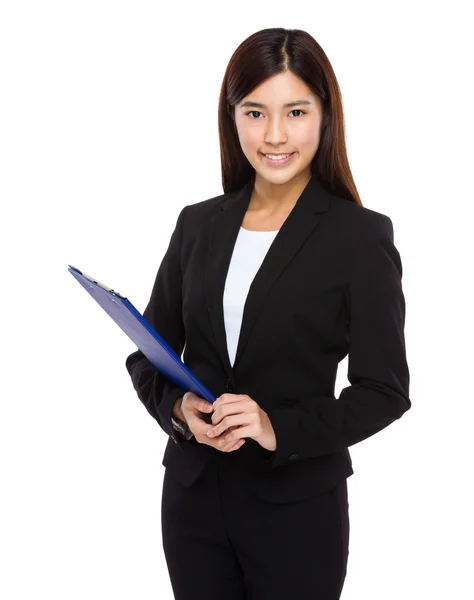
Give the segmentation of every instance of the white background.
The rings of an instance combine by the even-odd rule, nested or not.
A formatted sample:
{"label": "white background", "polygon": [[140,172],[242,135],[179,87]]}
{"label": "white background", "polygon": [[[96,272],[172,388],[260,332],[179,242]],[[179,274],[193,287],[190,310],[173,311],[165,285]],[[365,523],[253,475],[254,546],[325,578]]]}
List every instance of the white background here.
{"label": "white background", "polygon": [[[472,563],[472,389],[473,337],[472,258],[473,150],[471,27],[467,17],[468,2],[283,2],[218,5],[94,0],[33,2],[6,0],[0,8],[0,138],[2,357],[0,436],[1,475],[0,550],[0,596],[5,599],[169,599],[173,598],[161,544],[160,508],[163,473],[162,456],[168,438],[138,400],[124,363],[135,346],[67,272],[70,263],[127,296],[142,313],[181,207],[222,194],[217,127],[218,94],[227,63],[237,46],[256,30],[278,26],[307,30],[322,45],[334,68],[343,94],[350,164],[364,206],[391,216],[404,269],[403,282],[407,305],[406,336],[413,408],[393,425],[351,449],[355,473],[348,481],[351,525],[350,556],[342,599],[384,600],[474,597],[470,574]],[[336,393],[346,386],[347,359],[340,364]]]}

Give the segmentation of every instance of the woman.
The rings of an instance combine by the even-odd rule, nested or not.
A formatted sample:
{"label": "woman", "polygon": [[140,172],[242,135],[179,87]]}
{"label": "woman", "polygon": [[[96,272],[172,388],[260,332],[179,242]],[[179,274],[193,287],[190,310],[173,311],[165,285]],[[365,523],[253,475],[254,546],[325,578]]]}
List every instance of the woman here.
{"label": "woman", "polygon": [[[256,32],[237,48],[226,70],[219,100],[219,127],[224,194],[183,208],[157,275],[144,316],[178,354],[216,398],[213,404],[177,386],[157,371],[138,349],[125,362],[138,396],[169,437],[163,460],[162,530],[164,551],[176,599],[239,600],[302,599],[335,600],[340,597],[346,573],[349,547],[347,478],[354,473],[348,447],[373,435],[397,419],[411,406],[404,336],[405,307],[400,256],[393,242],[393,227],[390,217],[363,207],[351,175],[345,148],[342,102],[336,78],[326,55],[316,41],[305,31],[276,28]],[[348,386],[336,400],[334,393],[337,365],[348,354]]]}

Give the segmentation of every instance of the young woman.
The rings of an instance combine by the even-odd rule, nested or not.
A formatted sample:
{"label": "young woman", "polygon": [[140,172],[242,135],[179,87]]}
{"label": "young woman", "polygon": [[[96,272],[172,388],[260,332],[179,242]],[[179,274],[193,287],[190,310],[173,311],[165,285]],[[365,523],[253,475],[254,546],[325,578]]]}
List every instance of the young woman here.
{"label": "young woman", "polygon": [[[340,596],[346,574],[349,546],[347,478],[354,473],[348,447],[375,434],[403,415],[411,407],[404,335],[405,307],[400,256],[395,246],[391,218],[362,206],[347,160],[341,94],[328,58],[315,40],[305,31],[276,28],[257,32],[244,41],[233,54],[224,76],[219,103],[219,128],[224,194],[183,207],[155,281],[145,317],[183,360],[217,398],[214,404],[178,387],[157,371],[139,350],[127,357],[126,365],[139,398],[169,437],[163,460],[162,543],[176,600],[219,600],[337,600]],[[348,354],[348,385],[336,400],[334,390],[338,363]]]}

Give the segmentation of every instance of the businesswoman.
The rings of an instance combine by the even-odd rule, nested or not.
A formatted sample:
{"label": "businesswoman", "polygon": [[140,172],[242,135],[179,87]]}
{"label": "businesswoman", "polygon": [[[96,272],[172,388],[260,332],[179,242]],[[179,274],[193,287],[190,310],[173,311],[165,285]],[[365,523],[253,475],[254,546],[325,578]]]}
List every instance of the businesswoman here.
{"label": "businesswoman", "polygon": [[[351,174],[345,147],[342,101],[337,81],[327,57],[316,41],[305,31],[276,28],[255,32],[238,47],[228,65],[221,88],[218,111],[223,194],[182,208],[167,250],[159,268],[144,316],[216,398],[213,404],[165,378],[138,349],[125,361],[138,397],[169,437],[162,463],[165,467],[161,508],[163,545],[174,595],[177,600],[311,600],[338,600],[347,572],[349,533],[347,478],[354,473],[348,447],[370,437],[401,417],[411,406],[404,336],[405,305],[401,282],[403,265],[394,243],[392,220],[382,213],[363,207]],[[348,385],[336,399],[334,389],[338,363],[348,354]]]}

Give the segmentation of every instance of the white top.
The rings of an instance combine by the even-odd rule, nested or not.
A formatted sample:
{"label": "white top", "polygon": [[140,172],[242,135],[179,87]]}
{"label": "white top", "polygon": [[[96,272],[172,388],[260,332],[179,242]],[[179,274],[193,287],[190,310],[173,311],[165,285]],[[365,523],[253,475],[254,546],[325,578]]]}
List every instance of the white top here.
{"label": "white top", "polygon": [[225,284],[223,299],[223,308],[229,358],[232,366],[234,362],[241,328],[244,307],[250,286],[265,257],[268,250],[279,230],[273,231],[251,231],[241,227],[235,244]]}

